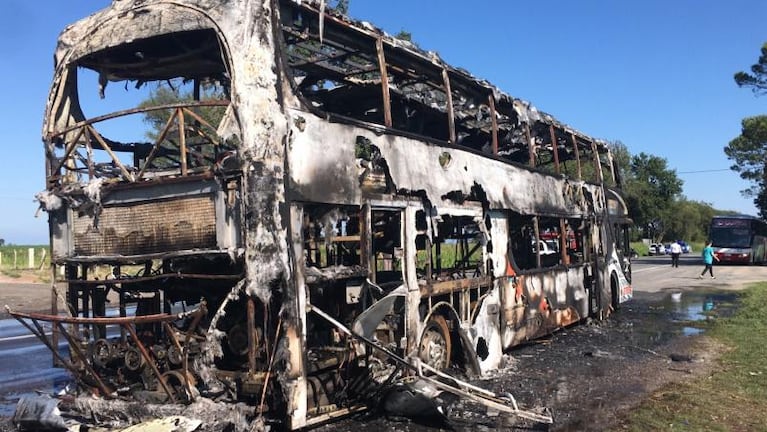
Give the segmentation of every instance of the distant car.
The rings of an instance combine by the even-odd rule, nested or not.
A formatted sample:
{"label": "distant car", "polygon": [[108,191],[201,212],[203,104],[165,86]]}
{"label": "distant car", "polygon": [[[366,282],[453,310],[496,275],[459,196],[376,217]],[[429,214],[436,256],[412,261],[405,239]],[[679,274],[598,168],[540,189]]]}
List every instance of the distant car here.
{"label": "distant car", "polygon": [[667,252],[663,244],[657,243],[651,243],[649,247],[649,255],[653,256],[654,255],[663,255]]}
{"label": "distant car", "polygon": [[558,253],[559,247],[558,243],[554,240],[539,240],[539,253],[542,255],[547,255],[554,254]]}
{"label": "distant car", "polygon": [[691,253],[692,251],[692,249],[690,245],[683,241],[680,240],[676,242],[681,246],[682,252],[683,253]]}
{"label": "distant car", "polygon": [[664,254],[671,254],[671,244],[664,244],[663,246],[663,250]]}

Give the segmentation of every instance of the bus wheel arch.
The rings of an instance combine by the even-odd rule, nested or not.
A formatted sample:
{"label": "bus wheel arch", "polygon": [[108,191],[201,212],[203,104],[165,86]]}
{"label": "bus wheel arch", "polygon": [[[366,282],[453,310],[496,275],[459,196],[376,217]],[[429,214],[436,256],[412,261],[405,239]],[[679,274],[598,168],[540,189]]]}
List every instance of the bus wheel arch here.
{"label": "bus wheel arch", "polygon": [[[450,303],[444,301],[435,304],[423,319],[424,326],[419,338],[419,358],[423,361],[425,361],[422,355],[422,344],[424,336],[429,329],[431,324],[441,331],[447,330],[449,349],[449,360],[446,367],[454,366],[462,369],[468,376],[481,376],[481,371],[479,362],[472,339],[469,335],[468,331],[460,325],[461,321],[457,312]],[[439,322],[445,322],[445,327]],[[453,323],[452,326],[447,323]],[[434,331],[435,327],[431,327]]]}
{"label": "bus wheel arch", "polygon": [[449,303],[441,302],[433,306],[423,320],[423,326],[418,339],[418,355],[421,361],[438,370],[446,369],[451,366],[453,355],[453,336],[447,320],[453,321],[457,320],[458,315]]}

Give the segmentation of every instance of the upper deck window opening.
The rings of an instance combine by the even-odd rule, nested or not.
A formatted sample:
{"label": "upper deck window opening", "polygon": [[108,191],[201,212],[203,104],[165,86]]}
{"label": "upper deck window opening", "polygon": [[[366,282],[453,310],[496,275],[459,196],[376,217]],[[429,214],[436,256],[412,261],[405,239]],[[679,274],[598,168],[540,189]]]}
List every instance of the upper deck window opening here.
{"label": "upper deck window opening", "polygon": [[212,167],[220,155],[233,149],[232,143],[218,136],[217,130],[228,105],[230,82],[216,34],[211,30],[198,30],[161,35],[118,45],[86,55],[74,62],[78,73],[67,82],[68,92],[77,93],[77,99],[67,114],[71,119],[68,124],[78,123],[83,126],[67,131],[53,131],[51,138],[55,155],[53,166],[60,170],[48,174],[65,180],[121,177],[125,179],[147,178],[169,172],[183,175]]}
{"label": "upper deck window opening", "polygon": [[[325,20],[323,34],[320,41],[319,19],[315,12],[293,4],[285,4],[281,12],[285,57],[288,69],[295,81],[296,88],[303,98],[316,109],[366,122],[377,124],[443,141],[449,141],[448,100],[441,69],[434,64],[385,44],[379,45],[375,37],[332,20]],[[379,55],[387,61],[383,68],[379,63]]]}
{"label": "upper deck window opening", "polygon": [[321,20],[318,11],[311,5],[285,1],[281,6],[282,55],[287,74],[293,78],[294,88],[304,103],[317,110],[419,136],[428,140],[451,144],[534,168],[544,173],[597,183],[604,181],[613,184],[611,164],[604,145],[570,129],[526,103],[497,91],[489,85],[413,46],[405,47],[394,39],[360,24],[330,15]]}

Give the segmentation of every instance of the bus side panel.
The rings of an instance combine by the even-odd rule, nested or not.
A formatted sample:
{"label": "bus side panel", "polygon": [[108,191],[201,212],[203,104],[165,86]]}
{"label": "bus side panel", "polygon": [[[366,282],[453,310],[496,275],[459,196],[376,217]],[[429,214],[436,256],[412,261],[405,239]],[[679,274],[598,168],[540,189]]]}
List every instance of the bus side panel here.
{"label": "bus side panel", "polygon": [[[610,275],[610,282],[611,296],[614,296],[613,301],[619,303],[627,302],[633,298],[633,289],[631,284],[628,280],[621,266],[620,258],[614,245],[613,244],[612,252],[609,258],[610,260],[608,267]],[[613,287],[614,283],[616,292],[612,293]]]}
{"label": "bus side panel", "polygon": [[[496,369],[501,365],[504,344],[502,330],[504,326],[504,317],[505,303],[508,299],[509,281],[506,275],[508,247],[508,223],[505,213],[496,211],[491,211],[486,214],[490,221],[489,238],[486,258],[492,266],[494,282],[492,290],[485,296],[476,314],[476,318],[470,324],[472,329],[469,333],[472,338],[478,357],[479,366],[482,373]],[[513,302],[513,292],[511,296]]]}
{"label": "bus side panel", "polygon": [[504,291],[503,336],[503,346],[507,348],[544,335],[557,329],[577,322],[588,315],[588,294],[584,286],[584,266],[563,268],[509,277],[510,282]]}

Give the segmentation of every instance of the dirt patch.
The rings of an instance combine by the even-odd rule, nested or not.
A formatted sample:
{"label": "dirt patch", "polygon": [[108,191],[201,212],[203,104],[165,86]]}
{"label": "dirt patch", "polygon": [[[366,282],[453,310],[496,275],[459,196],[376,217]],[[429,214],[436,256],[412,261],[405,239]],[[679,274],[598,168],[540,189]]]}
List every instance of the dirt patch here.
{"label": "dirt patch", "polygon": [[50,312],[51,308],[51,288],[49,284],[45,284],[30,282],[22,282],[18,279],[0,279],[0,292],[2,295],[0,298],[0,319],[10,318],[5,308],[6,305],[15,311],[28,312]]}
{"label": "dirt patch", "polygon": [[[7,304],[13,311],[28,312],[50,313],[52,301],[51,283],[42,283],[32,275],[28,275],[17,278],[13,278],[6,275],[0,275],[0,319],[5,319],[10,317],[5,308]],[[118,301],[117,294],[112,290],[108,298],[112,305],[117,305]],[[59,310],[64,310],[64,292],[59,292],[59,297],[58,306]]]}
{"label": "dirt patch", "polygon": [[44,276],[40,271],[34,270],[18,270],[10,273],[0,272],[0,284],[27,283],[43,283],[46,276],[50,276],[46,273]]}

